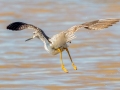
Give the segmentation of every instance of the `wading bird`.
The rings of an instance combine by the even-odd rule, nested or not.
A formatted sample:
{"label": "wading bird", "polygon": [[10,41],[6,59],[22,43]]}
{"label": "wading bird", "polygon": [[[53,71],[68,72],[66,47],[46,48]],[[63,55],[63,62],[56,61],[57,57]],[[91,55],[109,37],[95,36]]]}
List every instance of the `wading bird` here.
{"label": "wading bird", "polygon": [[73,62],[68,49],[68,45],[67,44],[71,42],[71,39],[72,41],[75,37],[74,33],[77,31],[79,30],[77,29],[85,28],[91,30],[101,30],[105,28],[109,28],[107,27],[111,26],[120,20],[120,19],[100,19],[98,20],[93,21],[89,22],[88,22],[78,25],[76,25],[72,27],[65,31],[63,31],[55,35],[51,38],[47,36],[44,32],[44,31],[37,27],[33,25],[21,22],[14,22],[7,26],[7,29],[15,31],[19,31],[25,29],[32,29],[36,31],[33,32],[33,36],[30,38],[26,40],[26,41],[30,40],[34,38],[39,38],[37,39],[43,40],[41,41],[45,44],[44,45],[45,50],[49,52],[50,54],[55,55],[59,53],[60,53],[60,57],[61,65],[62,70],[67,73],[69,71],[65,68],[62,58],[62,53],[65,49],[66,50],[68,54],[71,61],[72,65],[75,71],[76,69],[77,71],[77,68]]}

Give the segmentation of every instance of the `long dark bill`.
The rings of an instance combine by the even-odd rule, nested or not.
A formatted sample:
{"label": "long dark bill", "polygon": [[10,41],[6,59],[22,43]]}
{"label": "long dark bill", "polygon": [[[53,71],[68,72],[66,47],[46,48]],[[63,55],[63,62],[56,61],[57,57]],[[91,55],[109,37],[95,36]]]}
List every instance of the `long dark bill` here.
{"label": "long dark bill", "polygon": [[25,41],[25,42],[30,40],[34,38],[30,38],[26,40]]}

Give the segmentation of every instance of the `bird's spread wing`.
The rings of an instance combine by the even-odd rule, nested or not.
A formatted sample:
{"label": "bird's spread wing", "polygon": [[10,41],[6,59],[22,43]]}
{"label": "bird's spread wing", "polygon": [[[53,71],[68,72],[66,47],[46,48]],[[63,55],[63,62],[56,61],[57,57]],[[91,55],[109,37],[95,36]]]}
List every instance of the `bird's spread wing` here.
{"label": "bird's spread wing", "polygon": [[107,27],[111,26],[117,22],[119,22],[120,20],[120,19],[99,19],[101,20],[97,20],[90,22],[84,23],[83,25],[86,29],[93,30],[101,30],[105,28],[109,28]]}
{"label": "bird's spread wing", "polygon": [[89,30],[101,30],[105,28],[109,28],[107,27],[111,26],[117,22],[119,22],[120,20],[120,19],[99,19],[101,20],[97,20],[89,22],[88,22],[78,25],[76,25],[72,27],[65,31],[67,39],[67,41],[72,41],[70,40],[75,39],[70,37],[75,37],[74,33],[81,28],[85,28]]}
{"label": "bird's spread wing", "polygon": [[37,37],[43,40],[44,39],[48,40],[50,38],[43,32],[44,31],[39,28],[33,25],[21,22],[13,22],[15,23],[11,23],[11,24],[7,26],[7,29],[14,31],[17,31],[27,29],[31,29],[35,30],[34,35],[33,37]]}

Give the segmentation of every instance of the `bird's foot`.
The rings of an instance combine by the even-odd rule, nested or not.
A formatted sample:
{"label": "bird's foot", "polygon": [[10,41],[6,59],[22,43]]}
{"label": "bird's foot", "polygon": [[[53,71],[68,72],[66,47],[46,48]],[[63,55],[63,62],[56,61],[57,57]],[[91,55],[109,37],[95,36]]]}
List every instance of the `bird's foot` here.
{"label": "bird's foot", "polygon": [[75,64],[73,62],[72,65],[75,71],[76,69],[77,71],[77,66],[73,65]]}
{"label": "bird's foot", "polygon": [[61,67],[64,72],[68,73],[68,71],[64,66],[63,64]]}

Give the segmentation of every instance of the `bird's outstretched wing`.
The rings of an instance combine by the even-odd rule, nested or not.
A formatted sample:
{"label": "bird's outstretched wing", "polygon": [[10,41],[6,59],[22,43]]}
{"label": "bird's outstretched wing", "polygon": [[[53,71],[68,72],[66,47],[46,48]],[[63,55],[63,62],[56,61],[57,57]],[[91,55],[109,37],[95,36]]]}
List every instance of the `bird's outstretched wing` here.
{"label": "bird's outstretched wing", "polygon": [[44,32],[44,31],[37,27],[33,25],[21,22],[14,22],[10,24],[7,26],[7,29],[14,31],[18,31],[26,29],[31,29],[35,30],[33,37],[33,38],[37,37],[41,39],[42,40],[46,39],[47,41],[49,38]]}
{"label": "bird's outstretched wing", "polygon": [[75,39],[70,37],[73,37],[75,32],[81,28],[85,28],[89,30],[101,30],[105,28],[109,28],[107,27],[111,26],[117,22],[119,22],[120,20],[120,19],[99,19],[101,20],[97,20],[89,22],[88,22],[78,25],[76,25],[72,27],[65,31],[66,35],[66,37],[69,39],[66,41],[71,41],[73,39]]}
{"label": "bird's outstretched wing", "polygon": [[111,26],[116,23],[120,21],[120,19],[99,19],[101,20],[97,20],[90,22],[89,22],[82,24],[84,28],[91,30],[101,30],[105,28],[109,28],[107,27]]}

